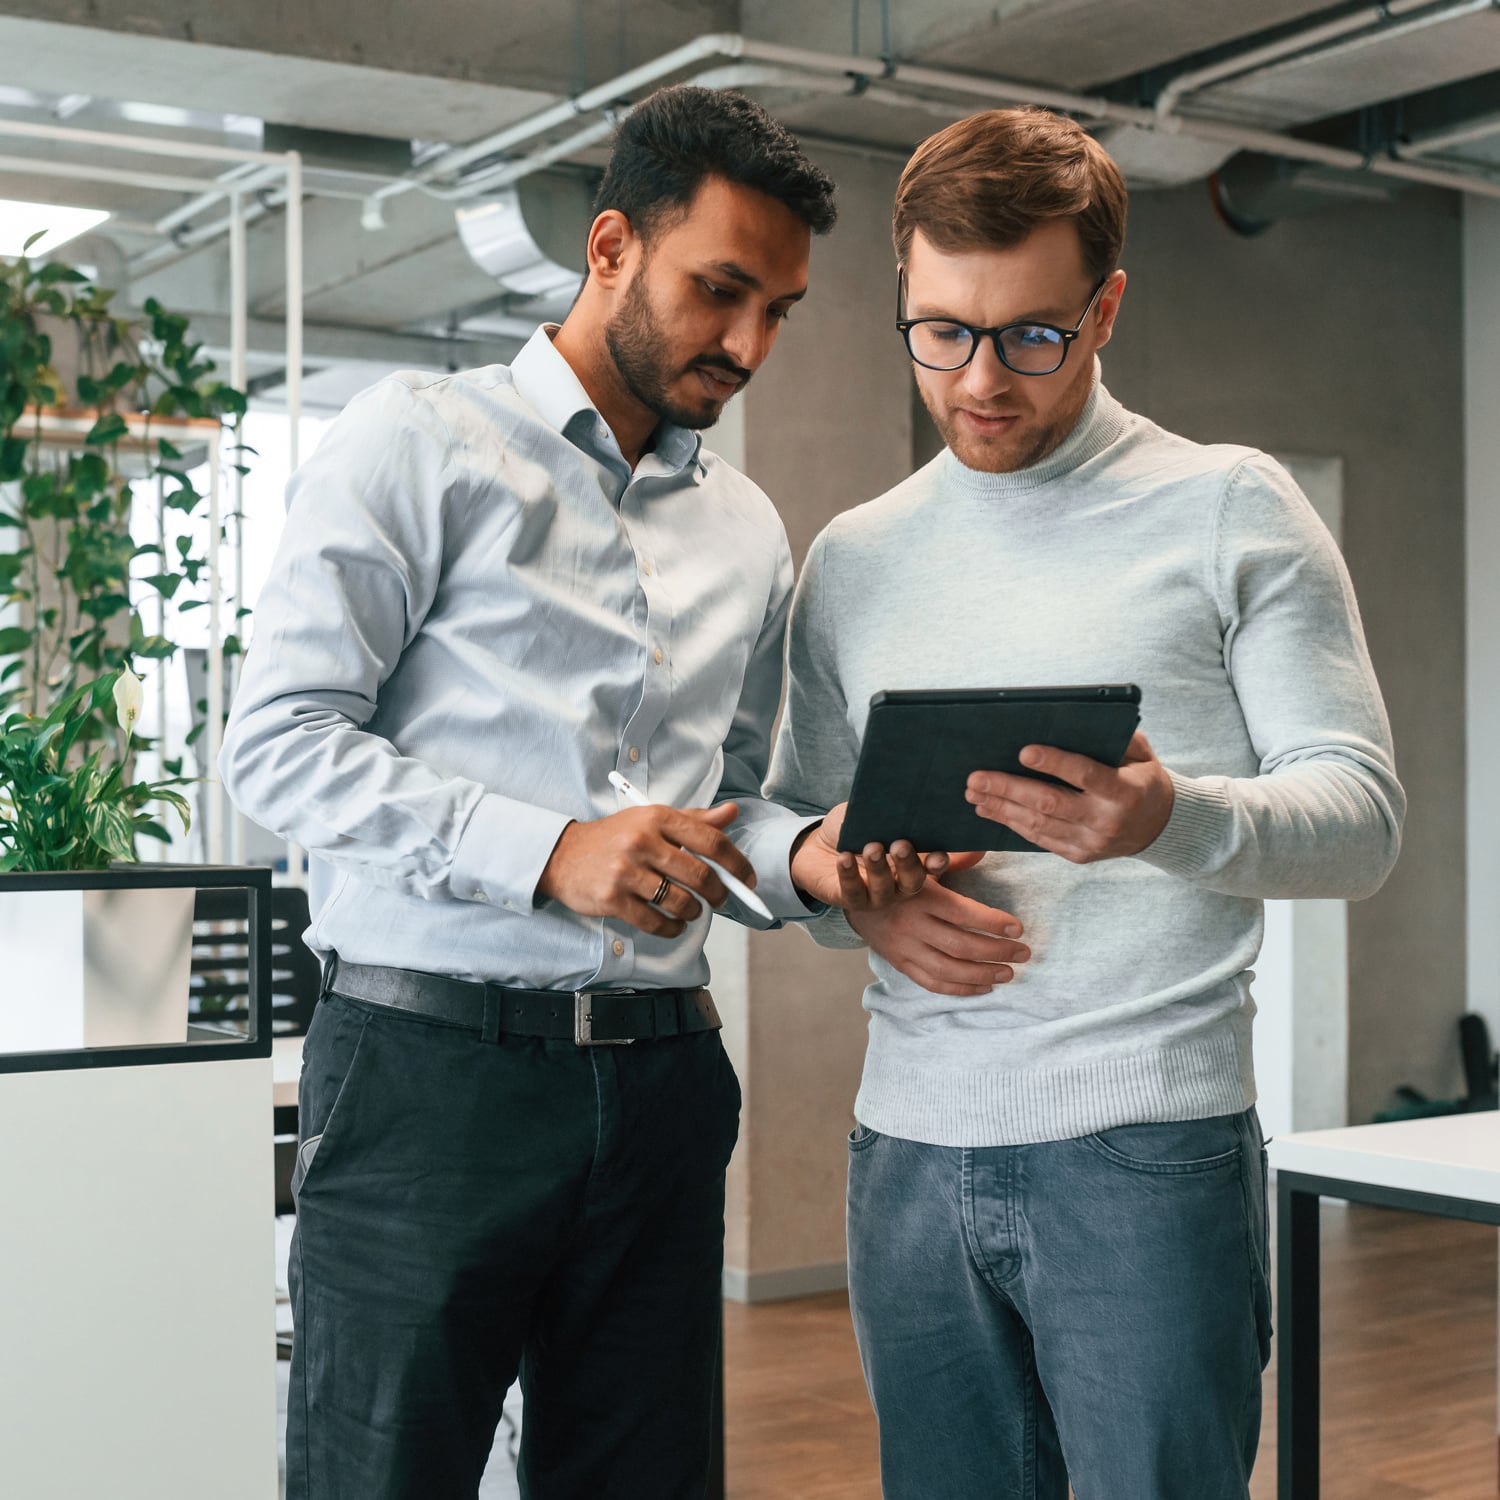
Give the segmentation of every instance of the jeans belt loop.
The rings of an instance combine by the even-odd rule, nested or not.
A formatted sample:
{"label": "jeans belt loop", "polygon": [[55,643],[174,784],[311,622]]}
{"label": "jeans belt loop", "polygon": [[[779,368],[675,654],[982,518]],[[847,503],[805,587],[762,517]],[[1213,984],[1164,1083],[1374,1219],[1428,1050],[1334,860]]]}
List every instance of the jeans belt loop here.
{"label": "jeans belt loop", "polygon": [[498,1045],[500,1037],[500,1026],[502,998],[493,985],[485,984],[481,1030],[481,1042],[491,1045]]}

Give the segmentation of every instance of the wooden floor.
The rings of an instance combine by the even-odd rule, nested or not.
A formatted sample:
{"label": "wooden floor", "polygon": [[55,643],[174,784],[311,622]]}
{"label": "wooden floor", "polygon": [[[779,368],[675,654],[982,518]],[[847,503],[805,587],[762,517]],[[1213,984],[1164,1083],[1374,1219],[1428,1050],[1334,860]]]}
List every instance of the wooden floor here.
{"label": "wooden floor", "polygon": [[[1496,1388],[1496,1233],[1493,1229],[1378,1209],[1323,1204],[1323,1500],[1497,1500]],[[876,1440],[843,1294],[752,1307],[725,1305],[728,1500],[880,1500]],[[1266,1377],[1266,1416],[1252,1500],[1275,1500],[1275,1357]]]}

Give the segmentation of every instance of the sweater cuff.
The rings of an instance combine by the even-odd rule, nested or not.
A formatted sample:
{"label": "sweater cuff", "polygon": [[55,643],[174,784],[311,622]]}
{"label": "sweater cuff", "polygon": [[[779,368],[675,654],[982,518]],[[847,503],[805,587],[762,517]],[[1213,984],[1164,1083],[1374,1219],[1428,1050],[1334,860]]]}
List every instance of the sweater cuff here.
{"label": "sweater cuff", "polygon": [[820,914],[811,918],[802,924],[807,932],[820,947],[835,949],[857,949],[866,946],[864,940],[849,924],[846,912],[839,907],[826,907]]}
{"label": "sweater cuff", "polygon": [[1166,825],[1156,840],[1134,857],[1166,873],[1185,879],[1194,879],[1218,867],[1231,840],[1232,809],[1222,778],[1189,779],[1167,769],[1174,788],[1173,808]]}

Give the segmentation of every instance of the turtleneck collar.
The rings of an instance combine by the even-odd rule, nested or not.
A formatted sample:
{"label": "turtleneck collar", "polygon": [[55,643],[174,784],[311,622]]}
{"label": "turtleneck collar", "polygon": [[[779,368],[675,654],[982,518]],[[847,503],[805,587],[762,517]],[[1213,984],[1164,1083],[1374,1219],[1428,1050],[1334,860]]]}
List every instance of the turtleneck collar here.
{"label": "turtleneck collar", "polygon": [[1090,394],[1075,426],[1059,447],[1036,464],[1016,471],[997,473],[975,470],[963,464],[950,449],[944,455],[948,478],[978,494],[997,497],[1024,493],[1044,486],[1066,475],[1106,449],[1124,429],[1129,415],[1103,386],[1101,366],[1096,355]]}

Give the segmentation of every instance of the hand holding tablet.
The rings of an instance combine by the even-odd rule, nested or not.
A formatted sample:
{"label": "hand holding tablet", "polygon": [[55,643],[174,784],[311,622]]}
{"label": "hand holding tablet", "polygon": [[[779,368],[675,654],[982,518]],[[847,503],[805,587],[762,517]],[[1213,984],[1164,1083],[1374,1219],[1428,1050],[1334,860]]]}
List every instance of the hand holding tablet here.
{"label": "hand holding tablet", "polygon": [[[1142,736],[1143,758],[1133,743],[1139,721],[1140,689],[1132,684],[886,692],[873,695],[839,846],[846,851],[908,838],[918,849],[1058,852],[1070,857],[1100,857],[1088,839],[1075,840],[1051,826],[1053,813],[1015,803],[1013,793],[1025,798],[1031,788],[1019,788],[1014,777],[1066,788],[1070,796],[1079,796],[1073,785],[1021,761],[1021,751],[1030,746],[1049,747],[1108,769],[1121,767],[1128,754],[1147,760],[1166,778]],[[994,817],[1014,805],[1016,818],[1047,841],[1035,842]],[[1063,760],[1052,767],[1079,774],[1076,762]],[[971,789],[971,780],[977,772],[998,774],[979,778]]]}

